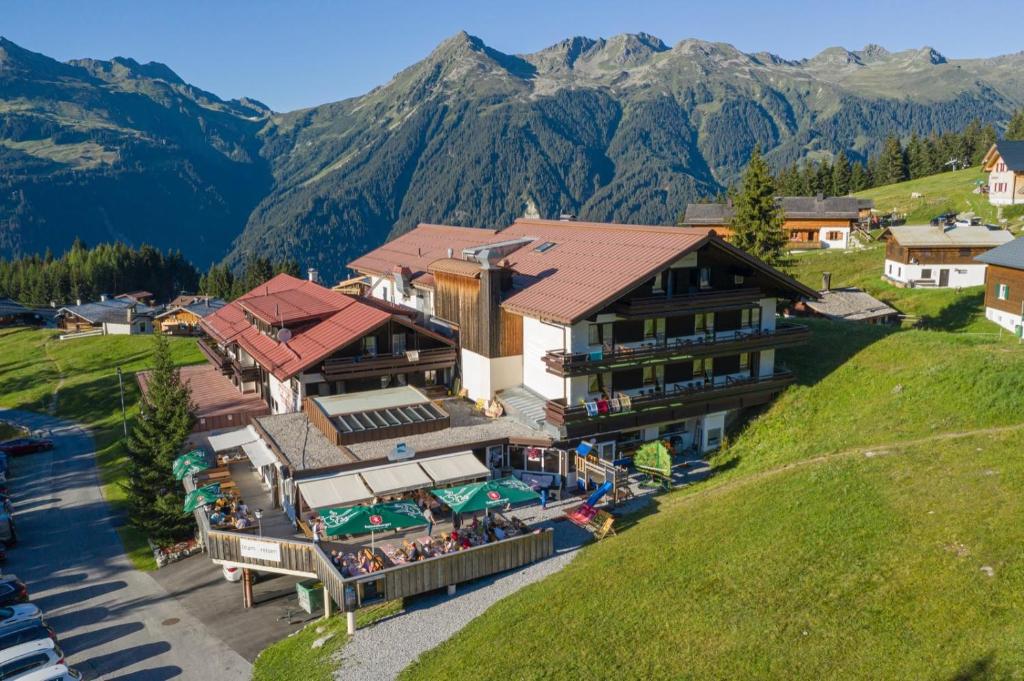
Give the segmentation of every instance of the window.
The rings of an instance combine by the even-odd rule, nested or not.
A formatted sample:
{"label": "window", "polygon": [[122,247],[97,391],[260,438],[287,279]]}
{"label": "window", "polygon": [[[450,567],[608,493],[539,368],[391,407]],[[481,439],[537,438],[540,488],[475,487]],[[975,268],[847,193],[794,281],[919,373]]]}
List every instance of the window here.
{"label": "window", "polygon": [[930,268],[926,268],[921,270],[921,277],[924,279],[931,279],[932,277],[932,271]]}
{"label": "window", "polygon": [[713,358],[703,358],[694,360],[693,373],[694,378],[706,377],[710,378],[713,371]]}
{"label": "window", "polygon": [[643,368],[643,385],[655,385],[657,382],[657,378],[654,366],[648,366]]}
{"label": "window", "polygon": [[749,369],[750,359],[750,353],[740,353],[739,358],[739,367],[741,371]]}
{"label": "window", "polygon": [[664,280],[663,273],[659,272],[655,277],[653,282],[652,289],[653,292],[664,292]]}
{"label": "window", "polygon": [[751,327],[755,328],[760,326],[760,307],[744,309],[741,312],[741,327]]}
{"label": "window", "polygon": [[374,336],[365,336],[362,341],[363,353],[369,355],[377,355],[377,338]]}
{"label": "window", "polygon": [[892,263],[888,264],[888,274],[892,274]]}
{"label": "window", "polygon": [[648,319],[644,320],[644,339],[663,338],[665,334],[665,321],[664,317],[659,319]]}
{"label": "window", "polygon": [[590,324],[588,328],[588,343],[592,346],[601,344],[601,328],[599,324]]}
{"label": "window", "polygon": [[544,253],[550,250],[556,246],[556,242],[545,242],[534,248],[534,251],[540,253]]}
{"label": "window", "polygon": [[433,386],[438,384],[437,376],[437,370],[427,370],[423,372],[423,380],[425,386]]}
{"label": "window", "polygon": [[970,257],[972,253],[971,249],[969,248],[960,248],[959,251],[959,255],[962,257]]}
{"label": "window", "polygon": [[601,393],[603,390],[603,382],[601,374],[588,375],[588,393]]}
{"label": "window", "polygon": [[49,657],[46,653],[41,653],[14,660],[0,667],[0,678],[13,678],[25,674],[30,671],[42,667],[50,662]]}
{"label": "window", "polygon": [[710,268],[706,267],[702,267],[699,271],[699,285],[701,289],[706,289],[711,287],[711,272]]}
{"label": "window", "polygon": [[743,284],[745,279],[744,275],[740,274],[735,274],[733,278],[734,284],[739,285]]}
{"label": "window", "polygon": [[825,235],[825,240],[830,241],[841,241],[844,237],[844,233],[840,231],[827,231]]}
{"label": "window", "polygon": [[697,313],[695,316],[695,332],[712,332],[714,329],[714,312],[708,312],[706,313]]}
{"label": "window", "polygon": [[608,461],[614,460],[616,451],[616,441],[610,441],[608,442],[598,443],[595,447],[599,457],[603,460]]}
{"label": "window", "polygon": [[389,292],[387,288],[386,287],[382,287],[381,292],[381,296],[384,301],[388,301],[389,297]]}
{"label": "window", "polygon": [[1002,300],[1008,300],[1009,296],[1009,286],[1006,284],[997,284],[997,299]]}

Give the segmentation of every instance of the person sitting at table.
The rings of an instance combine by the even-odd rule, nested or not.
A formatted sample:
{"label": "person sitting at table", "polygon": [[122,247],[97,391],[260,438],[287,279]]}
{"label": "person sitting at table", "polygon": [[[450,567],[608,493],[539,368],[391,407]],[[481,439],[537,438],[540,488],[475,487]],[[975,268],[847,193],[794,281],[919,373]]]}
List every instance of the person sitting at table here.
{"label": "person sitting at table", "polygon": [[472,544],[469,539],[468,535],[464,535],[460,537],[459,544],[460,549],[467,549],[472,547]]}
{"label": "person sitting at table", "polygon": [[421,554],[424,559],[433,557],[435,553],[433,543],[431,537],[426,537],[421,543]]}
{"label": "person sitting at table", "polygon": [[244,501],[240,497],[237,502],[236,511],[239,515],[248,515],[248,508]]}
{"label": "person sitting at table", "polygon": [[247,517],[243,515],[239,515],[235,521],[235,529],[244,529],[249,527],[250,523]]}
{"label": "person sitting at table", "polygon": [[215,510],[210,516],[210,523],[213,525],[218,525],[224,522],[225,516],[219,510]]}
{"label": "person sitting at table", "polygon": [[337,550],[332,549],[330,552],[330,560],[336,567],[341,565],[341,557]]}
{"label": "person sitting at table", "polygon": [[340,563],[339,570],[343,578],[347,578],[352,576],[352,571],[349,562],[347,558],[343,558]]}
{"label": "person sitting at table", "polygon": [[507,538],[507,534],[503,528],[499,525],[495,525],[491,531],[496,540],[503,540]]}
{"label": "person sitting at table", "polygon": [[407,539],[403,541],[403,549],[404,549],[409,561],[412,562],[419,560],[421,556],[418,544],[417,544]]}

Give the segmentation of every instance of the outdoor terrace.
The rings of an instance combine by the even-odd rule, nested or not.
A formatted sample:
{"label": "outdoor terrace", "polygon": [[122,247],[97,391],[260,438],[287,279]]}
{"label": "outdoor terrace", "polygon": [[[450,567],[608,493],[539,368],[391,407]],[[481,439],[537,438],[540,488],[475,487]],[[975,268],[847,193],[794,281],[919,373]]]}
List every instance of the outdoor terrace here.
{"label": "outdoor terrace", "polygon": [[699,291],[694,293],[680,293],[630,298],[617,302],[612,306],[614,312],[628,318],[649,318],[668,314],[693,313],[705,311],[720,311],[754,306],[764,294],[759,288],[740,288],[736,289]]}
{"label": "outdoor terrace", "polygon": [[231,373],[231,358],[224,354],[211,339],[205,337],[201,337],[196,340],[198,348],[211,364],[224,374],[227,375]]}
{"label": "outdoor terrace", "polygon": [[322,363],[321,370],[326,379],[330,381],[369,378],[400,373],[447,369],[453,367],[457,358],[457,349],[453,347],[444,347],[416,350],[410,350],[397,354],[362,355],[350,357],[336,357],[327,359]]}
{"label": "outdoor terrace", "polygon": [[544,357],[547,372],[564,377],[580,376],[620,368],[659,364],[706,356],[721,355],[772,348],[785,348],[805,343],[810,335],[808,327],[781,321],[774,330],[744,329],[733,332],[720,332],[704,336],[673,339],[663,337],[646,342],[639,346],[616,345],[612,350],[599,349],[585,352],[548,351]]}

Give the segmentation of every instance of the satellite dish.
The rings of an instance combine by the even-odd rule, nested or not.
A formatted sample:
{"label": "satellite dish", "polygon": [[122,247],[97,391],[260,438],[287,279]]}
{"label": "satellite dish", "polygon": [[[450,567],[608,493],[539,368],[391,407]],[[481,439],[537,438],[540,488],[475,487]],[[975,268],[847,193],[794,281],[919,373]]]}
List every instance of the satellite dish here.
{"label": "satellite dish", "polygon": [[282,343],[286,343],[292,339],[292,333],[290,329],[283,327],[276,333],[277,340]]}

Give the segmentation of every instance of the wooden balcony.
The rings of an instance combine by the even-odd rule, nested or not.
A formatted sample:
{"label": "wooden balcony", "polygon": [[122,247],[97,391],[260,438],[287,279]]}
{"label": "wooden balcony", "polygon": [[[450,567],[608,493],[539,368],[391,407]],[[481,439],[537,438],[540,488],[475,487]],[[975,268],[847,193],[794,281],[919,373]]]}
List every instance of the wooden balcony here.
{"label": "wooden balcony", "polygon": [[[453,347],[442,347],[404,352],[400,354],[330,358],[322,363],[321,371],[328,381],[368,378],[401,373],[448,369],[454,366],[457,359],[457,350]],[[416,353],[415,359],[410,353]]]}
{"label": "wooden balcony", "polygon": [[227,355],[220,351],[213,341],[205,337],[197,338],[198,348],[211,364],[218,368],[225,376],[231,374],[231,360]]}
{"label": "wooden balcony", "polygon": [[749,329],[737,331],[735,335],[727,338],[717,338],[711,337],[682,340],[654,340],[639,347],[616,346],[612,351],[598,350],[590,352],[568,352],[557,350],[547,352],[544,357],[547,372],[562,377],[580,376],[619,369],[661,364],[700,357],[719,356],[766,349],[791,347],[805,343],[811,337],[808,327],[781,321],[774,330],[769,331]]}
{"label": "wooden balcony", "polygon": [[236,359],[230,359],[231,370],[239,381],[246,382],[259,381],[259,368],[255,365],[245,365]]}
{"label": "wooden balcony", "polygon": [[778,369],[772,376],[746,379],[730,379],[723,385],[706,385],[668,391],[654,391],[649,394],[631,397],[631,408],[627,411],[589,417],[584,404],[567,406],[563,398],[548,401],[545,405],[545,419],[558,428],[566,438],[579,437],[591,434],[643,427],[652,424],[676,421],[708,413],[748,407],[769,402],[796,379],[789,370]]}
{"label": "wooden balcony", "polygon": [[688,314],[705,311],[718,311],[732,309],[738,309],[755,306],[764,295],[759,288],[741,288],[737,289],[700,291],[693,293],[678,293],[672,296],[664,295],[634,298],[617,302],[613,306],[613,312],[629,318],[646,318],[670,315]]}

